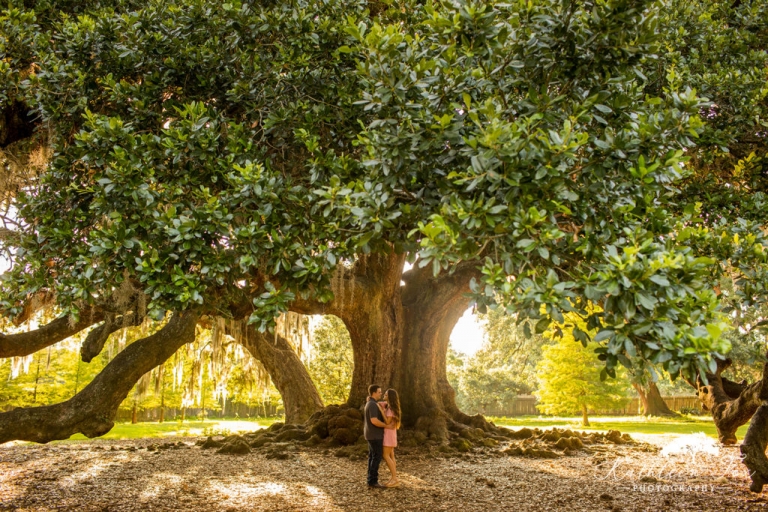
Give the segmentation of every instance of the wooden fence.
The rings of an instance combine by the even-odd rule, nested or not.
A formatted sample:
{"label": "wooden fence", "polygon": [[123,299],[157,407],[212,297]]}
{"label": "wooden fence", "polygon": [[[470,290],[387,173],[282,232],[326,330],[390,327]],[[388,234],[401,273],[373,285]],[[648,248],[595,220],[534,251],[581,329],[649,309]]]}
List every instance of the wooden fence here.
{"label": "wooden fence", "polygon": [[[511,416],[534,415],[542,414],[537,408],[537,397],[528,395],[522,395],[517,397],[508,403],[497,407],[493,407],[483,411],[477,411],[490,416]],[[630,400],[625,407],[620,409],[589,411],[590,415],[611,415],[615,416],[624,415],[637,415],[642,414],[642,407],[639,398],[635,397]],[[678,411],[682,408],[690,408],[701,409],[700,400],[694,395],[662,397],[671,410]]]}

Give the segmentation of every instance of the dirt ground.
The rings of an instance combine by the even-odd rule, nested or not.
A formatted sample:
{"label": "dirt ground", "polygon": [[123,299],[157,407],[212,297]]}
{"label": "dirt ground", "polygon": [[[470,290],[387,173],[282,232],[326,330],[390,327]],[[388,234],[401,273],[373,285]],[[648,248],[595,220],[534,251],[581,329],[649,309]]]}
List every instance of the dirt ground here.
{"label": "dirt ground", "polygon": [[[194,445],[195,438],[157,440],[108,441],[102,440],[73,444],[0,446],[0,510],[66,510],[89,511],[186,510],[396,511],[411,510],[482,511],[509,510],[514,512],[552,510],[584,511],[617,510],[764,510],[768,502],[765,497],[748,492],[748,474],[737,458],[738,449],[721,449],[719,454],[688,453],[666,456],[650,445],[594,447],[591,452],[550,460],[506,456],[497,449],[463,454],[401,453],[398,458],[402,487],[370,491],[365,484],[366,460],[335,457],[332,450],[286,447],[284,461],[258,451],[244,455],[223,455]],[[388,472],[382,464],[381,479],[388,480]]]}

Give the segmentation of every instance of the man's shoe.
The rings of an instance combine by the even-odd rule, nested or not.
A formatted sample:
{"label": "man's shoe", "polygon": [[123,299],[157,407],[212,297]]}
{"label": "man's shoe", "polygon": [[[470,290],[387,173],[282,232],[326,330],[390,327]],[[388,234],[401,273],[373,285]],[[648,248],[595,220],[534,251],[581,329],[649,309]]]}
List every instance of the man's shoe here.
{"label": "man's shoe", "polygon": [[367,486],[370,488],[368,489],[383,489],[387,488],[383,485],[378,483],[376,484]]}

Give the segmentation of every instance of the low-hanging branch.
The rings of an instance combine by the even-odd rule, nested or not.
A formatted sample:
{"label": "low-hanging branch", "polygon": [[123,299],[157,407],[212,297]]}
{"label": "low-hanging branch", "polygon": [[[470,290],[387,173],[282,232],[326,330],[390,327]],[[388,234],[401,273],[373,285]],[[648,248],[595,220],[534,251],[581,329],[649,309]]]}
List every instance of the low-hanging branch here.
{"label": "low-hanging branch", "polygon": [[128,313],[124,315],[116,318],[111,315],[106,318],[104,323],[90,331],[87,336],[81,347],[81,357],[84,362],[88,363],[101,352],[106,342],[111,334],[123,328],[136,326],[140,325],[144,318],[136,313]]}
{"label": "low-hanging branch", "polygon": [[130,345],[116,356],[85,388],[69,400],[53,405],[29,408],[21,408],[0,414],[0,444],[14,440],[20,440],[42,443],[69,438],[73,434],[81,433],[90,438],[102,436],[114,426],[114,418],[119,406],[142,376],[168,359],[183,345],[194,340],[198,313],[191,311],[175,314],[161,330]]}
{"label": "low-hanging branch", "polygon": [[0,334],[0,358],[19,357],[27,356],[67,338],[103,320],[104,316],[102,312],[96,311],[82,312],[78,320],[73,323],[68,315],[62,316],[39,328],[31,331],[11,334]]}
{"label": "low-hanging branch", "polygon": [[751,384],[744,382],[736,383],[720,375],[733,363],[728,359],[718,360],[716,373],[707,373],[707,385],[699,379],[694,383],[689,381],[697,390],[699,400],[706,410],[710,412],[718,432],[718,439],[724,444],[733,444],[737,442],[736,432],[739,427],[749,422],[751,417],[762,403],[762,391],[764,379],[759,380]]}

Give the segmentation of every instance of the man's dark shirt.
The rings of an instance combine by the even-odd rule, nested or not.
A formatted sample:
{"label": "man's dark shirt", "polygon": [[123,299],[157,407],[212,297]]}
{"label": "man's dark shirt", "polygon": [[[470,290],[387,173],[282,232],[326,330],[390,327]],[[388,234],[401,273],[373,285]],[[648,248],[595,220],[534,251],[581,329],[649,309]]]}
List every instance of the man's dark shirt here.
{"label": "man's dark shirt", "polygon": [[376,418],[383,423],[384,419],[380,411],[376,401],[369,397],[369,399],[365,407],[365,415],[364,436],[367,441],[378,440],[383,440],[384,434],[384,428],[375,426],[371,421],[372,418]]}

